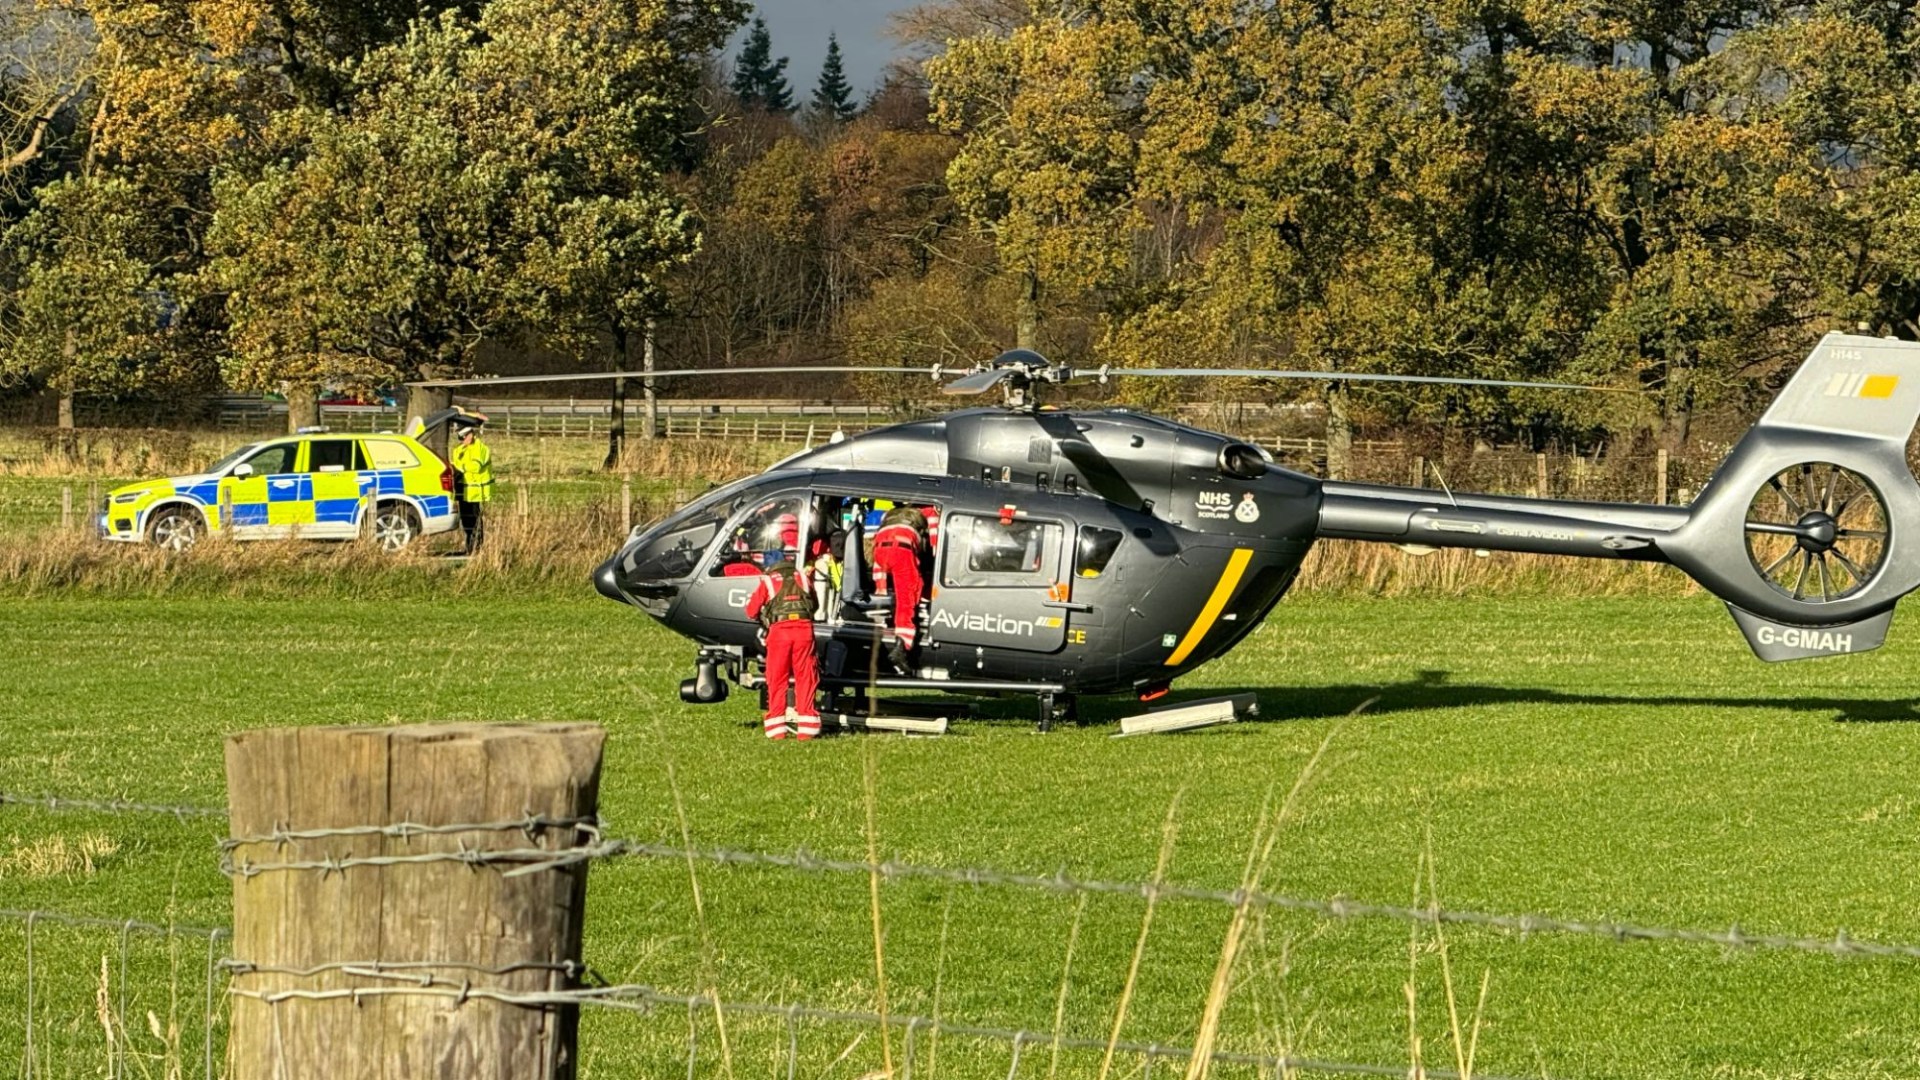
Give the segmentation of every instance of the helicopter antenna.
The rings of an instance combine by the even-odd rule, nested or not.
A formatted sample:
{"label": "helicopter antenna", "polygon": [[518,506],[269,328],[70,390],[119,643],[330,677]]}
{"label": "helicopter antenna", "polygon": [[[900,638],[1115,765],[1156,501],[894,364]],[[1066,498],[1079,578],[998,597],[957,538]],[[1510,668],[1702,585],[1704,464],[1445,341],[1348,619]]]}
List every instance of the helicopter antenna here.
{"label": "helicopter antenna", "polygon": [[1459,505],[1448,485],[1437,462],[1430,461],[1426,464],[1431,468],[1436,478],[1439,482],[1453,507],[1458,509]]}

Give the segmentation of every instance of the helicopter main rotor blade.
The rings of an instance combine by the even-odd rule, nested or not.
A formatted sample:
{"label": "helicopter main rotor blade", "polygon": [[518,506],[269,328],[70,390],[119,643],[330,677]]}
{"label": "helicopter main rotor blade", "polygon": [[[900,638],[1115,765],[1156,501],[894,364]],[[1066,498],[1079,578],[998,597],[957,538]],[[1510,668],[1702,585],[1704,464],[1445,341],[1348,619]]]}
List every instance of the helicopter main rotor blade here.
{"label": "helicopter main rotor blade", "polygon": [[410,387],[431,388],[447,388],[613,379],[656,379],[745,374],[782,374],[852,373],[914,374],[939,378],[944,373],[939,365],[923,367],[839,366],[815,366],[814,365],[686,369],[655,371],[584,372],[560,374],[424,380],[405,383]]}
{"label": "helicopter main rotor blade", "polygon": [[983,393],[1015,373],[1015,369],[1002,367],[970,374],[942,387],[942,393],[949,395],[967,395]]}
{"label": "helicopter main rotor blade", "polygon": [[1571,390],[1622,393],[1638,393],[1633,389],[1565,383],[1345,372],[1251,369],[1178,369],[1104,368],[1100,369],[1076,369],[1075,378],[1105,378],[1122,375],[1161,378],[1196,377],[1233,377],[1358,382],[1475,386],[1524,389]]}

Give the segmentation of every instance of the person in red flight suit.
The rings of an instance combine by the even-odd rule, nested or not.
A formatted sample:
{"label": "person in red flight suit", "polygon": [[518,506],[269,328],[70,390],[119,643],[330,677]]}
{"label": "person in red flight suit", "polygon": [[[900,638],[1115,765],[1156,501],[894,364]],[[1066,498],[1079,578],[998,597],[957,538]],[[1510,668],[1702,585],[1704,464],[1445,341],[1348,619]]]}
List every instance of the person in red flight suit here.
{"label": "person in red flight suit", "polygon": [[788,551],[796,551],[799,546],[799,517],[793,513],[781,513],[774,519],[774,529],[778,545]]}
{"label": "person in red flight suit", "polygon": [[728,552],[722,556],[720,570],[721,576],[760,576],[762,567],[750,556],[739,552]]}
{"label": "person in red flight suit", "polygon": [[790,678],[794,684],[797,739],[808,740],[820,735],[821,722],[815,703],[820,677],[814,641],[814,599],[804,574],[785,551],[768,551],[765,557],[766,569],[746,606],[747,617],[759,620],[766,629],[767,711],[763,725],[766,737],[777,740],[786,737],[786,690]]}
{"label": "person in red flight suit", "polygon": [[941,513],[938,507],[930,505],[919,508],[924,519],[929,558],[937,549],[940,537],[940,525]]}
{"label": "person in red flight suit", "polygon": [[923,589],[923,581],[920,562],[925,546],[925,519],[916,507],[900,506],[888,511],[875,535],[873,560],[876,571],[884,572],[892,598],[895,641],[888,649],[888,659],[895,669],[904,674],[910,669],[910,655],[917,641],[916,616]]}

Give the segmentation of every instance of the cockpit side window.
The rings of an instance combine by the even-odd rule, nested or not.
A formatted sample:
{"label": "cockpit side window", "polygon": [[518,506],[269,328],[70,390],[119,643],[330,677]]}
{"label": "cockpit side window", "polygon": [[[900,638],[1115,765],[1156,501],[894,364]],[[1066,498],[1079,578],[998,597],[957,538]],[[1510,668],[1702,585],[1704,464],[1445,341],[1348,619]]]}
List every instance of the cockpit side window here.
{"label": "cockpit side window", "polygon": [[762,499],[750,504],[746,512],[736,517],[709,573],[719,575],[731,572],[728,568],[747,564],[764,565],[774,552],[787,556],[797,556],[803,535],[810,537],[818,533],[819,527],[808,510],[809,500],[801,494],[785,494]]}
{"label": "cockpit side window", "polygon": [[630,575],[639,579],[659,581],[679,580],[691,575],[725,523],[726,506],[707,508],[655,537],[635,557]]}

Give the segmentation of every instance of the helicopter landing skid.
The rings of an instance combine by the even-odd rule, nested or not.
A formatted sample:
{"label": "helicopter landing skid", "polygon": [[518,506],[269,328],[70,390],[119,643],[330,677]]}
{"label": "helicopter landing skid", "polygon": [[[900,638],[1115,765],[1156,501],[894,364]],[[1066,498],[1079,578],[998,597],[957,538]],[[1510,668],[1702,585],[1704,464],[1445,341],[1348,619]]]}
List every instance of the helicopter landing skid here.
{"label": "helicopter landing skid", "polygon": [[[854,697],[880,690],[948,694],[1034,695],[1036,699],[1036,721],[1039,732],[1048,732],[1056,721],[1077,719],[1077,700],[1062,683],[980,679],[932,679],[901,675],[853,678],[842,676],[822,675],[819,684],[831,704],[838,697]],[[743,650],[736,646],[702,646],[696,654],[696,677],[682,683],[682,699],[692,703],[712,703],[726,700],[725,681],[749,691],[766,691],[765,675],[748,665]]]}
{"label": "helicopter landing skid", "polygon": [[1015,694],[1036,695],[1038,731],[1047,732],[1056,720],[1071,720],[1077,716],[1076,699],[1059,683],[972,679],[924,679],[907,676],[883,676],[870,679],[823,677],[820,685],[831,696],[858,694],[869,689],[915,692]]}

